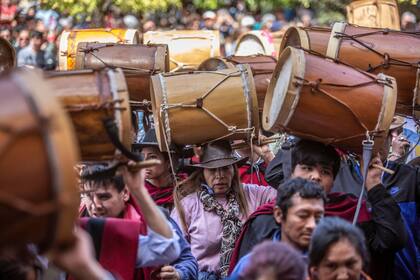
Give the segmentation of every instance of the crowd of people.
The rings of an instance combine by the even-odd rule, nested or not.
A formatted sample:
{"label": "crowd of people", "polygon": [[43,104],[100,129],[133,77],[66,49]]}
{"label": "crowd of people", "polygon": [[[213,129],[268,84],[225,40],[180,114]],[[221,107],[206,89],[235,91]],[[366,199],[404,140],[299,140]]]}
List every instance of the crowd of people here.
{"label": "crowd of people", "polygon": [[[419,136],[413,132],[413,140],[408,139],[405,120],[397,116],[391,125],[388,137],[389,154],[374,156],[368,163],[335,147],[323,143],[291,136],[284,139],[275,153],[270,145],[256,145],[236,149],[228,140],[218,140],[181,152],[177,150],[161,151],[154,127],[150,128],[131,149],[145,160],[159,160],[160,163],[138,170],[132,162],[122,167],[113,163],[91,163],[78,165],[80,197],[79,219],[75,232],[75,246],[68,248],[53,248],[47,256],[40,256],[37,248],[31,244],[21,250],[4,250],[0,252],[0,279],[50,279],[54,269],[57,274],[54,279],[78,279],[134,280],[141,279],[193,280],[260,280],[393,279],[420,279],[420,162],[413,151],[419,144]],[[191,7],[172,11],[164,16],[157,14],[142,19],[110,9],[103,20],[103,28],[136,28],[144,32],[160,29],[216,29],[221,32],[224,55],[232,54],[237,37],[245,31],[258,29],[281,33],[291,23],[310,27],[314,22],[313,13],[308,10],[289,11],[280,9],[263,15],[249,13],[240,0],[238,5],[230,8],[198,13]],[[31,65],[48,70],[57,69],[57,41],[62,31],[90,26],[88,22],[49,10],[43,10],[29,1],[2,1],[0,17],[1,37],[8,39],[16,49],[18,66]],[[412,13],[402,15],[402,29],[409,31],[416,30],[417,21]],[[366,174],[361,171],[363,166],[368,166]],[[358,199],[364,185],[366,192]]]}

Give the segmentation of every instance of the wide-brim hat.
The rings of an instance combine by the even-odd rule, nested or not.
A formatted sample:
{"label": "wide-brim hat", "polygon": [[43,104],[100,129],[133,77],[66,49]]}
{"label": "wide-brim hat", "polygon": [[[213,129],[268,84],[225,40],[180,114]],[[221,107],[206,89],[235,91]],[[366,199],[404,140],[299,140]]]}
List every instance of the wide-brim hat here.
{"label": "wide-brim hat", "polygon": [[389,130],[392,130],[403,127],[406,122],[405,123],[405,118],[401,116],[395,115],[397,116],[394,116],[391,124]]}
{"label": "wide-brim hat", "polygon": [[155,129],[156,128],[150,128],[146,133],[144,138],[142,142],[132,144],[133,151],[134,150],[140,150],[146,147],[159,147],[159,143],[158,143],[156,134]]}
{"label": "wide-brim hat", "polygon": [[233,151],[231,146],[229,142],[225,140],[220,140],[204,145],[202,150],[203,154],[200,158],[200,162],[195,164],[191,164],[192,167],[205,168],[213,169],[223,167],[234,164],[240,164],[245,162],[249,157],[241,157]]}

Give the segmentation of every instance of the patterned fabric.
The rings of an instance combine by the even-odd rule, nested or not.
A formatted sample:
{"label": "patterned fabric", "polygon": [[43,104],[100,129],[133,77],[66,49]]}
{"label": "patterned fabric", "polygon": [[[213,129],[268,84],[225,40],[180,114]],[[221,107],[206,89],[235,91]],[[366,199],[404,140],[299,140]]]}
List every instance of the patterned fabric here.
{"label": "patterned fabric", "polygon": [[241,231],[242,223],[239,218],[240,212],[239,205],[235,198],[234,192],[229,192],[227,195],[227,209],[225,210],[222,205],[219,204],[215,198],[209,191],[210,188],[203,186],[202,190],[199,194],[200,201],[204,204],[204,210],[208,212],[213,212],[220,216],[223,228],[222,235],[222,240],[220,254],[220,269],[222,277],[227,277],[231,255],[235,246],[235,242]]}

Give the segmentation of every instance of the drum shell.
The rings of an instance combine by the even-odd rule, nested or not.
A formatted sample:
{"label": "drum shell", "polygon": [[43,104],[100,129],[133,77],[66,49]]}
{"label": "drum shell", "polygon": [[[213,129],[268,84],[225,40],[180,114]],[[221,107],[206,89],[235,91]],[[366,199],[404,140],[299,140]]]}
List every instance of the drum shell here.
{"label": "drum shell", "polygon": [[[130,107],[128,101],[128,94],[124,77],[121,70],[111,70],[107,69],[102,71],[84,70],[57,72],[51,72],[46,76],[60,102],[69,114],[75,129],[83,161],[97,161],[110,160],[114,159],[119,153],[115,147],[111,142],[103,123],[104,119],[110,118],[117,122],[119,134],[119,138],[126,148],[130,150],[133,135],[132,130]],[[112,88],[114,82],[118,89],[115,92]]]}
{"label": "drum shell", "polygon": [[[276,56],[276,51],[274,45],[272,34],[264,31],[248,31],[240,36],[237,41],[235,52],[235,56],[244,56],[259,55],[263,55]],[[242,45],[246,40],[251,38],[255,41],[260,45],[260,49],[252,49],[249,47],[245,49]]]}
{"label": "drum shell", "polygon": [[325,55],[327,50],[328,42],[331,32],[331,28],[319,27],[295,27],[293,26],[288,28],[283,37],[280,47],[280,55],[283,50],[289,46],[294,47],[300,47],[314,51],[319,53]]}
{"label": "drum shell", "polygon": [[[136,101],[150,100],[150,76],[157,73],[169,71],[169,58],[168,47],[165,45],[124,45],[112,43],[102,44],[81,42],[78,46],[78,50],[76,60],[76,69],[92,69],[99,70],[108,67],[118,67],[122,68],[127,83],[130,99]],[[93,50],[87,52],[82,50]]]}
{"label": "drum shell", "polygon": [[15,67],[16,67],[16,52],[13,46],[5,39],[0,37],[0,73],[11,69]]}
{"label": "drum shell", "polygon": [[170,72],[196,70],[203,61],[211,57],[220,56],[220,36],[218,31],[204,30],[197,31],[187,30],[173,30],[171,31],[152,31],[146,32],[143,36],[143,44],[166,44],[168,45],[170,60]]}
{"label": "drum shell", "polygon": [[248,64],[250,67],[252,72],[258,100],[258,106],[261,113],[264,106],[264,101],[267,89],[271,79],[272,74],[276,66],[277,61],[274,57],[270,56],[262,55],[253,55],[251,56],[232,56],[224,58],[211,58],[205,61],[197,68],[201,71],[212,71],[224,69],[233,68],[239,64]]}
{"label": "drum shell", "polygon": [[[381,131],[375,135],[375,151],[384,152],[388,129],[392,121],[396,103],[396,84],[394,78],[383,76],[392,81],[391,86],[384,86],[376,83],[359,87],[337,87],[320,84],[320,88],[329,94],[326,94],[308,85],[302,85],[302,81],[295,77],[300,77],[315,84],[318,79],[322,79],[322,83],[329,83],[343,85],[356,85],[374,80],[377,77],[343,64],[336,63],[319,56],[312,55],[306,52],[289,47],[284,51],[274,72],[267,94],[263,115],[263,123],[264,129],[273,132],[285,131],[297,136],[322,142],[328,144],[332,144],[343,149],[358,153],[362,153],[362,141],[366,139],[366,130],[359,122],[363,123],[369,131]],[[277,119],[270,114],[273,109],[272,101],[276,88],[276,84],[280,73],[288,58],[292,59],[293,68],[287,88],[287,94],[284,100],[279,106]]]}
{"label": "drum shell", "polygon": [[400,20],[397,1],[393,0],[357,0],[359,1],[354,1],[347,6],[346,6],[348,22],[351,24],[355,24],[361,26],[376,28],[387,28],[396,30],[400,30]]}
{"label": "drum shell", "polygon": [[[390,31],[383,29],[377,29],[355,26],[343,23],[336,23],[333,28],[331,39],[328,46],[327,56],[339,60],[366,71],[370,70],[371,66],[379,65],[385,62],[384,58],[370,50],[353,40],[345,38],[333,38],[338,31],[347,35],[360,35],[365,33],[378,32],[383,31],[383,34],[377,33],[356,38],[381,54],[388,54],[390,58],[396,59],[416,65],[420,60],[420,36],[396,31]],[[417,68],[408,66],[389,65],[389,67],[383,66],[369,72],[376,74],[381,73],[394,77],[398,84],[397,107],[396,112],[408,116],[412,116],[413,101],[419,95],[418,91],[414,91],[417,75]],[[396,45],[395,42],[401,42]]]}
{"label": "drum shell", "polygon": [[[6,127],[10,125],[15,131],[15,135],[0,132],[0,191],[5,193],[8,204],[0,203],[0,221],[4,225],[0,233],[0,248],[7,247],[23,247],[30,243],[36,244],[43,251],[53,247],[69,246],[74,240],[73,233],[74,222],[77,218],[80,201],[78,192],[76,174],[73,168],[79,159],[79,154],[73,128],[67,116],[54,97],[51,89],[41,77],[32,71],[21,69],[3,76],[0,80],[0,123]],[[29,214],[9,206],[23,201],[27,202]]]}
{"label": "drum shell", "polygon": [[64,31],[60,37],[59,54],[59,70],[72,70],[76,69],[76,59],[77,47],[80,42],[114,43],[123,44],[138,44],[140,41],[138,31],[134,29],[109,29],[99,28],[97,29],[77,29],[70,31]]}
{"label": "drum shell", "polygon": [[[161,150],[167,150],[165,139],[168,139],[168,145],[174,144],[178,145],[201,144],[220,138],[235,139],[247,139],[258,134],[259,126],[258,107],[254,105],[257,101],[252,73],[248,65],[241,65],[242,75],[238,68],[222,70],[215,72],[203,72],[164,74],[152,75],[152,103],[155,121],[157,137]],[[227,128],[198,107],[180,108],[174,108],[167,110],[168,118],[165,117],[165,112],[161,112],[161,105],[165,103],[165,95],[167,105],[183,103],[193,104],[224,78],[225,75],[236,74],[225,80],[203,100],[203,106],[229,126],[235,126],[239,129],[255,128],[247,133],[235,133],[225,138],[229,132]],[[170,140],[166,135],[168,123],[170,130]],[[250,91],[248,96],[244,91],[243,87],[247,87]]]}

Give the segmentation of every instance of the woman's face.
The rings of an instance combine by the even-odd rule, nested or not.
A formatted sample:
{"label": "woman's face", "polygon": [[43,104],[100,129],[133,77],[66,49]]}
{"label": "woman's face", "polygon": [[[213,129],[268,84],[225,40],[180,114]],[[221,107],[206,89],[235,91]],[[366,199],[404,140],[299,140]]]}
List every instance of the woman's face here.
{"label": "woman's face", "polygon": [[167,176],[169,173],[169,165],[163,154],[159,150],[157,147],[146,147],[142,149],[141,154],[143,156],[144,160],[147,160],[156,159],[161,161],[161,164],[146,168],[146,179],[157,179],[163,176]]}
{"label": "woman's face", "polygon": [[227,193],[227,192],[231,187],[234,174],[234,168],[232,164],[228,166],[213,169],[205,168],[203,172],[204,172],[204,177],[206,182],[209,187],[213,189],[214,193],[217,195],[223,195]]}
{"label": "woman's face", "polygon": [[318,267],[314,267],[310,268],[312,279],[323,280],[359,280],[361,276],[362,268],[363,264],[362,257],[358,253],[353,245],[346,239],[340,240],[334,244],[328,249],[326,254]]}

